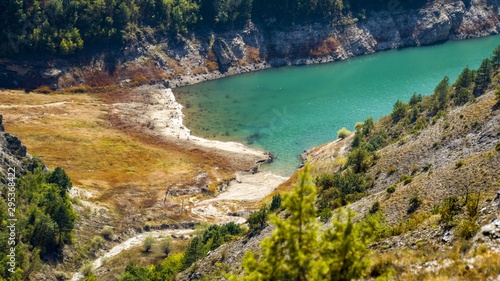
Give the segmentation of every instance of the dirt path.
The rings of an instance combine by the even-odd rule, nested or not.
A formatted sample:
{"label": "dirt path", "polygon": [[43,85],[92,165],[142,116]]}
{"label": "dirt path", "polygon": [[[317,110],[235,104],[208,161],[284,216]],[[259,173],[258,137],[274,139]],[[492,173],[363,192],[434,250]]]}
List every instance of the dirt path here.
{"label": "dirt path", "polygon": [[[104,260],[111,258],[118,255],[124,251],[136,246],[140,246],[143,242],[146,237],[149,236],[156,238],[168,237],[174,235],[188,235],[194,233],[195,230],[189,229],[175,229],[171,230],[161,230],[141,233],[117,245],[108,251],[103,255],[92,262],[94,270],[100,268],[103,264]],[[79,280],[84,277],[79,271],[73,274],[71,281],[75,281]]]}
{"label": "dirt path", "polygon": [[0,108],[34,108],[45,107],[54,106],[58,106],[66,104],[66,102],[53,102],[55,103],[51,103],[36,105],[0,105]]}
{"label": "dirt path", "polygon": [[[286,178],[267,172],[266,173],[246,174],[241,174],[237,175],[237,181],[233,181],[225,192],[220,193],[217,197],[197,202],[194,202],[194,207],[190,209],[193,216],[198,218],[199,221],[210,222],[221,224],[232,222],[239,224],[245,223],[246,219],[240,216],[232,216],[227,213],[231,212],[230,206],[234,206],[234,201],[259,201],[272,192],[277,186],[283,182]],[[150,235],[156,238],[166,237],[174,235],[186,235],[193,234],[195,230],[191,229],[170,229],[166,230],[160,230],[140,233],[117,245],[92,262],[94,271],[103,265],[103,261],[116,256],[124,251],[134,247],[142,245],[145,238]],[[80,280],[84,276],[79,272],[73,273],[72,281]],[[84,194],[74,193],[75,196],[83,197]],[[84,195],[87,197],[93,197],[86,194]]]}

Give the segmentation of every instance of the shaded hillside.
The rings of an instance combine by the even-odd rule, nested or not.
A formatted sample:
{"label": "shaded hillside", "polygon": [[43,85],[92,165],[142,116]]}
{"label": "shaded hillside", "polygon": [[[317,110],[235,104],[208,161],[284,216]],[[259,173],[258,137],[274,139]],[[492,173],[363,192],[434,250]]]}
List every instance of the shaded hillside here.
{"label": "shaded hillside", "polygon": [[[307,20],[303,19],[287,23],[273,17],[272,10],[255,16],[263,16],[264,20],[257,19],[233,26],[226,24],[223,29],[201,28],[187,34],[169,35],[162,32],[156,33],[154,28],[130,23],[124,33],[119,33],[120,28],[112,26],[118,21],[108,22],[95,26],[78,23],[85,29],[100,29],[96,31],[81,32],[80,36],[127,36],[126,42],[121,46],[97,39],[98,45],[71,56],[51,55],[20,55],[0,60],[0,87],[27,88],[47,92],[55,89],[68,88],[75,92],[89,91],[89,87],[96,87],[107,92],[115,90],[105,85],[136,86],[155,81],[167,82],[172,88],[271,67],[330,62],[379,51],[410,46],[420,46],[450,40],[458,40],[486,36],[499,33],[498,1],[483,0],[463,1],[464,0],[449,1],[411,1],[398,1],[393,5],[391,1],[349,1],[358,3],[341,17],[330,15],[325,19],[315,16]],[[265,6],[294,4],[286,9],[305,9],[309,6],[296,7],[297,1],[279,1],[261,5]],[[56,34],[74,40],[73,29],[69,27]],[[105,16],[96,12],[86,20],[100,22]],[[274,6],[284,17],[293,16]],[[40,35],[37,40],[49,40]],[[187,3],[191,1],[173,1],[177,3]],[[27,45],[36,49],[37,44]],[[78,43],[70,45],[78,49]],[[316,1],[333,3],[338,1]],[[254,8],[259,6],[254,0]],[[27,44],[23,39],[19,43]],[[136,5],[133,0],[129,5]],[[154,17],[155,22],[161,18]]]}

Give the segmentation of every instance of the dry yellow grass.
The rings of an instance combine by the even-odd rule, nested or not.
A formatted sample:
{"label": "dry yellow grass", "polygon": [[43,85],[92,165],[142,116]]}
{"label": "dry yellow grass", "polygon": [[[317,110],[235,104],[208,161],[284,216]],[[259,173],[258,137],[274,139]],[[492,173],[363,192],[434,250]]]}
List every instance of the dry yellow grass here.
{"label": "dry yellow grass", "polygon": [[0,94],[0,103],[5,125],[6,131],[18,136],[27,147],[29,152],[38,156],[51,168],[59,166],[66,170],[76,185],[100,190],[114,187],[135,185],[164,186],[172,182],[180,182],[195,176],[200,167],[192,156],[177,149],[173,149],[167,145],[155,143],[146,137],[126,133],[118,129],[111,127],[106,118],[108,109],[107,105],[99,101],[96,96],[86,94],[82,95],[56,94],[47,95],[21,92],[17,91],[5,91]]}

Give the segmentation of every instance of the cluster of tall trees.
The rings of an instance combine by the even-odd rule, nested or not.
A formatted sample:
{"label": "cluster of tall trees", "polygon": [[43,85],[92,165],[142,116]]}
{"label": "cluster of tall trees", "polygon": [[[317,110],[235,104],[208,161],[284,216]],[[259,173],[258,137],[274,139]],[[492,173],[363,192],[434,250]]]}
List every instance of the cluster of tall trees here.
{"label": "cluster of tall trees", "polygon": [[[6,189],[1,190],[0,205],[0,257],[0,280],[29,280],[30,274],[40,269],[41,265],[41,258],[55,256],[61,251],[63,246],[71,241],[74,224],[77,216],[72,207],[67,193],[73,184],[62,168],[57,168],[52,172],[46,173],[42,171],[43,163],[35,161],[34,171],[16,178],[15,197],[15,227],[15,244],[9,243],[10,233],[7,229],[7,220],[12,218],[7,207],[9,202]],[[16,262],[14,273],[9,272],[9,267],[7,263],[10,259],[10,247],[15,248]]]}
{"label": "cluster of tall trees", "polygon": [[[119,43],[132,38],[144,28],[149,26],[155,33],[166,35],[185,34],[198,28],[230,28],[243,24],[249,20],[257,21],[273,19],[283,24],[297,23],[302,21],[331,19],[336,16],[367,9],[391,9],[393,0],[276,0],[272,1],[262,0],[42,0],[6,0],[0,2],[0,57],[9,56],[33,50],[61,54],[71,54],[93,43],[105,41]],[[424,0],[397,1],[398,6],[421,2]]]}

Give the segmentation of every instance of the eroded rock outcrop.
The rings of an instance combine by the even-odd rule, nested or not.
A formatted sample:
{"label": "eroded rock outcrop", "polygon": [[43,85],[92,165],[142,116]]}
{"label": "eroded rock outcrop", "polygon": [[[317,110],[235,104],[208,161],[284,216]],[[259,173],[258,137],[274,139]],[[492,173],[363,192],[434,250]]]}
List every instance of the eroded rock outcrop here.
{"label": "eroded rock outcrop", "polygon": [[[96,78],[96,73],[113,73],[112,77],[106,77],[112,84],[113,78],[117,84],[127,79],[133,82],[139,72],[149,80],[168,80],[170,87],[176,87],[271,67],[329,62],[394,48],[425,45],[447,40],[459,40],[497,34],[500,30],[500,10],[498,1],[486,0],[468,0],[440,1],[436,0],[419,9],[404,9],[395,5],[376,11],[366,11],[366,16],[357,18],[345,18],[332,22],[323,22],[299,24],[282,28],[270,19],[259,24],[249,23],[243,28],[219,33],[205,32],[192,34],[188,37],[177,36],[173,39],[164,38],[157,41],[145,39],[131,43],[120,50],[106,51],[96,55],[89,61],[89,65],[67,61],[63,59],[42,59],[38,62],[14,61],[0,61],[0,77],[7,78],[0,81],[0,86],[9,87],[35,87],[39,85],[49,85],[53,88],[70,87],[93,82]],[[97,82],[102,83],[100,77]]]}

